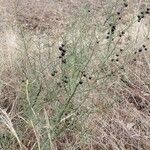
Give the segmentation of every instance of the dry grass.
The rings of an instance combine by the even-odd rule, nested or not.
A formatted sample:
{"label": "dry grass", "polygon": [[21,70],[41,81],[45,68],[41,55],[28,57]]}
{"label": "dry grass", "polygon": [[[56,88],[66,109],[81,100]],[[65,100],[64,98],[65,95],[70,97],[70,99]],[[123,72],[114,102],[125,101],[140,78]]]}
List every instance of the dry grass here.
{"label": "dry grass", "polygon": [[[59,0],[55,1],[42,0],[36,1],[32,0],[18,1],[1,0],[0,3],[1,8],[0,13],[1,18],[0,25],[1,30],[0,53],[1,51],[0,70],[0,149],[5,150],[13,150],[15,149],[30,150],[150,150],[150,50],[149,34],[150,28],[150,2],[134,0],[128,2],[116,0],[89,0],[63,1]],[[138,21],[138,15],[145,16]]]}

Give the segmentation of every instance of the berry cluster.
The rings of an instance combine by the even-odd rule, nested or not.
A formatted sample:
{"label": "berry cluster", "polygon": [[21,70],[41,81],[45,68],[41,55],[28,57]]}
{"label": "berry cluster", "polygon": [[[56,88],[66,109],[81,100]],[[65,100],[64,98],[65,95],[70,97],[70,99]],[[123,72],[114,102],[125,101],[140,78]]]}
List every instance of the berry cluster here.
{"label": "berry cluster", "polygon": [[145,12],[145,14],[150,14],[150,8],[147,8]]}
{"label": "berry cluster", "polygon": [[92,78],[92,77],[87,75],[84,70],[83,72],[82,70],[81,75],[81,77],[84,77],[80,79],[82,80],[79,81],[79,84],[83,84],[84,80],[83,78],[87,78],[89,80],[93,79]]}
{"label": "berry cluster", "polygon": [[[147,51],[148,49],[144,43],[141,47],[142,48],[139,48],[136,52],[135,50],[134,54],[140,53],[144,50]],[[136,61],[136,58],[134,58],[133,61]]]}
{"label": "berry cluster", "polygon": [[58,82],[57,85],[58,86],[61,88],[62,88],[61,82]]}
{"label": "berry cluster", "polygon": [[108,25],[112,28],[111,29],[110,32],[106,33],[109,35],[105,38],[109,39],[110,35],[110,34],[114,34],[115,30],[116,30],[116,26],[111,24]]}
{"label": "berry cluster", "polygon": [[114,34],[115,29],[116,31],[116,26],[114,24],[111,28],[111,33]]}
{"label": "berry cluster", "polygon": [[59,48],[60,52],[61,50],[61,55],[58,57],[63,61],[61,62],[65,64],[66,63],[66,59],[64,58],[66,54],[66,51],[65,46],[66,45],[62,44],[61,45]]}
{"label": "berry cluster", "polygon": [[56,75],[58,71],[56,70],[55,70],[50,74],[53,76],[55,76]]}
{"label": "berry cluster", "polygon": [[[117,61],[115,62],[119,62],[119,56],[121,55],[118,54],[116,54],[114,59],[113,57],[111,60],[111,62]],[[120,54],[124,51],[123,50],[121,47],[120,52]]]}
{"label": "berry cluster", "polygon": [[150,8],[147,8],[145,11],[141,11],[139,15],[137,16],[138,18],[138,22],[141,22],[142,19],[146,17],[145,16],[146,14],[150,14]]}
{"label": "berry cluster", "polygon": [[59,82],[57,82],[57,87],[58,85],[61,89],[64,82],[66,85],[69,81],[69,78],[67,76],[63,76],[61,81]]}
{"label": "berry cluster", "polygon": [[64,83],[68,83],[68,77],[66,76],[64,76],[62,80]]}
{"label": "berry cluster", "polygon": [[119,37],[122,37],[125,33],[125,31],[122,31],[119,35]]}
{"label": "berry cluster", "polygon": [[124,7],[128,7],[128,4],[126,0],[123,0],[124,4],[123,2]]}
{"label": "berry cluster", "polygon": [[[148,50],[145,44],[144,43],[141,47],[141,48],[138,49],[138,51],[139,53],[143,51],[143,50],[147,51]],[[136,55],[136,52],[135,53]]]}
{"label": "berry cluster", "polygon": [[117,19],[121,20],[121,16],[119,15],[122,13],[118,12],[117,11],[117,15],[120,17]]}

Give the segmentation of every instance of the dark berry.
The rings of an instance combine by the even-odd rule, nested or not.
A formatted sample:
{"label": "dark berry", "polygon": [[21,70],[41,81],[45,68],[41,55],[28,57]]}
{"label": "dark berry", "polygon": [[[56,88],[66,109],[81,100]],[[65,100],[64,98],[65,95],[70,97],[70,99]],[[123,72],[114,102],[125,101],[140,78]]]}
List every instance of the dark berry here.
{"label": "dark berry", "polygon": [[64,45],[66,44],[61,44],[62,47],[66,46]]}
{"label": "dark berry", "polygon": [[83,74],[83,77],[86,77],[86,74]]}
{"label": "dark berry", "polygon": [[144,12],[147,14],[150,14],[150,12],[148,11]]}
{"label": "dark berry", "polygon": [[141,19],[141,16],[140,15],[136,16],[139,18],[137,19]]}
{"label": "dark berry", "polygon": [[116,54],[117,57],[119,57],[119,54]]}
{"label": "dark berry", "polygon": [[63,56],[59,56],[59,59],[63,58],[61,57]]}
{"label": "dark berry", "polygon": [[79,84],[83,84],[83,81],[79,81]]}
{"label": "dark berry", "polygon": [[123,65],[120,69],[124,70],[122,69],[124,69]]}
{"label": "dark berry", "polygon": [[147,46],[143,44],[142,47],[145,48]]}
{"label": "dark berry", "polygon": [[114,29],[115,31],[116,27],[115,24],[114,26],[113,24],[112,29]]}
{"label": "dark berry", "polygon": [[134,61],[136,61],[135,57],[133,60]]}
{"label": "dark berry", "polygon": [[68,83],[68,81],[67,80],[63,80],[64,83]]}
{"label": "dark berry", "polygon": [[89,77],[89,80],[93,79],[91,78],[93,77]]}
{"label": "dark berry", "polygon": [[64,59],[63,58],[62,63],[66,64],[66,59]]}
{"label": "dark berry", "polygon": [[123,35],[126,33],[123,31],[120,33]]}
{"label": "dark berry", "polygon": [[128,4],[126,3],[123,4],[125,5],[123,6],[128,7]]}
{"label": "dark berry", "polygon": [[63,47],[60,46],[59,49],[61,51],[63,51]]}
{"label": "dark berry", "polygon": [[51,73],[52,76],[55,76],[55,73]]}
{"label": "dark berry", "polygon": [[140,52],[142,52],[142,49],[137,50]]}
{"label": "dark berry", "polygon": [[68,77],[66,76],[63,77],[66,79],[68,79]]}
{"label": "dark berry", "polygon": [[116,30],[113,28],[112,27],[111,32],[114,32]]}
{"label": "dark berry", "polygon": [[145,48],[145,51],[147,51],[147,48]]}
{"label": "dark berry", "polygon": [[117,57],[116,61],[118,62],[119,60]]}
{"label": "dark berry", "polygon": [[64,49],[61,51],[64,53],[66,53],[66,50]]}
{"label": "dark berry", "polygon": [[120,49],[120,52],[124,51],[122,50],[124,49]]}
{"label": "dark berry", "polygon": [[108,39],[109,39],[109,36],[105,37]]}
{"label": "dark berry", "polygon": [[88,12],[91,12],[89,9]]}
{"label": "dark berry", "polygon": [[61,53],[62,58],[64,55],[65,57],[65,53]]}
{"label": "dark berry", "polygon": [[115,59],[111,59],[112,63],[114,60]]}
{"label": "dark berry", "polygon": [[117,15],[120,15],[120,12],[117,12]]}
{"label": "dark berry", "polygon": [[60,82],[58,82],[57,85],[58,86],[61,88],[62,86]]}

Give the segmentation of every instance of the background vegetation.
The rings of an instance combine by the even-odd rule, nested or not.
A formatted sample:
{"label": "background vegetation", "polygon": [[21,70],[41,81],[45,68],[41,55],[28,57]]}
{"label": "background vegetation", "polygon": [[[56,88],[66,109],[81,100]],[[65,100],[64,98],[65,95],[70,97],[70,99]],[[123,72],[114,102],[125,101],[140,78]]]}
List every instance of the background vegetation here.
{"label": "background vegetation", "polygon": [[150,5],[148,1],[104,0],[98,1],[66,1],[40,1],[21,0],[17,1],[1,1],[0,22],[1,34],[0,49],[1,53],[0,68],[0,150],[12,150],[16,149],[29,150],[127,150],[150,150],[150,53],[149,49],[150,13]]}

